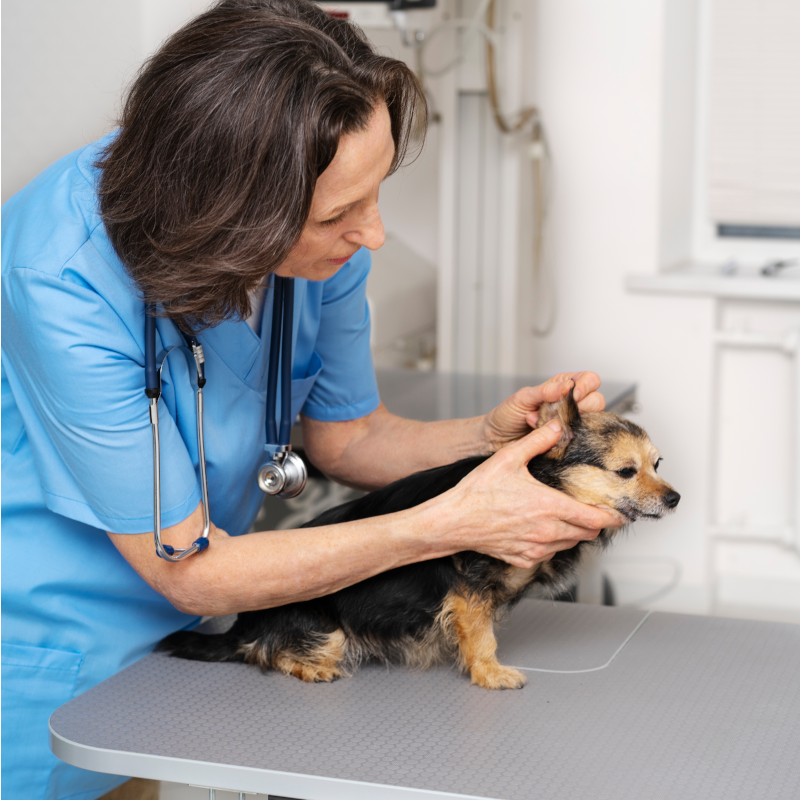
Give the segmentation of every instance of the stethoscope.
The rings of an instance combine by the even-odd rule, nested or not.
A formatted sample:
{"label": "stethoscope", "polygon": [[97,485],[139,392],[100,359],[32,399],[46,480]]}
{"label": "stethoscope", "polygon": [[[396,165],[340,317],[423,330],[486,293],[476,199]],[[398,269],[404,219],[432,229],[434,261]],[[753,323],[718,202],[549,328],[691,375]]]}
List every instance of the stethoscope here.
{"label": "stethoscope", "polygon": [[[203,348],[195,336],[182,333],[186,344],[173,346],[156,357],[156,317],[150,304],[145,306],[145,393],[149,400],[149,411],[153,439],[154,511],[154,538],[157,555],[166,561],[177,562],[208,547],[210,523],[203,429],[203,388],[206,383]],[[168,356],[175,351],[190,353],[194,360],[196,375],[196,404],[198,455],[200,465],[204,528],[201,536],[187,549],[177,549],[161,542],[161,497],[158,401],[161,395],[161,372]],[[291,410],[291,383],[294,286],[293,279],[274,276],[272,319],[266,406],[266,450],[269,460],[258,470],[258,487],[267,494],[285,498],[296,497],[306,485],[307,473],[305,464],[298,454],[291,451],[290,436],[292,423]],[[279,366],[281,378],[281,415],[279,425],[276,417]]]}

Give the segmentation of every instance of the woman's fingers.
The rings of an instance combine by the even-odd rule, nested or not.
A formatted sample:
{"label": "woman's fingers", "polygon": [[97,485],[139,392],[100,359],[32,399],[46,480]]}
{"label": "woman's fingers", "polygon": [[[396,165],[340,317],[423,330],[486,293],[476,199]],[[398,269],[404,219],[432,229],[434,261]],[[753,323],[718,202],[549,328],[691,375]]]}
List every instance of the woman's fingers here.
{"label": "woman's fingers", "polygon": [[539,562],[549,560],[556,552],[574,547],[581,542],[595,539],[602,528],[619,525],[621,520],[615,515],[574,501],[554,489],[533,482],[521,497],[496,498],[501,502],[508,501],[508,506],[502,509],[497,507],[484,518],[483,509],[472,508],[472,523],[477,525],[477,540],[466,547],[501,559],[516,566],[525,568]]}
{"label": "woman's fingers", "polygon": [[560,493],[564,499],[558,511],[558,517],[566,523],[577,528],[589,530],[599,530],[605,528],[616,528],[624,524],[624,520],[617,512],[607,509],[585,504]]}
{"label": "woman's fingers", "polygon": [[579,402],[599,389],[601,382],[599,377],[595,372],[584,371],[582,372],[566,372],[553,376],[544,383],[534,387],[527,387],[518,391],[512,398],[517,401],[520,405],[527,406],[529,411],[536,410],[543,402],[555,402],[562,398],[574,385],[574,398]]}
{"label": "woman's fingers", "polygon": [[554,403],[566,395],[570,390],[574,388],[574,397],[583,411],[601,411],[605,404],[604,398],[597,391],[600,385],[600,378],[595,372],[584,372],[562,373],[537,386],[521,388],[489,413],[484,419],[483,435],[489,450],[493,452],[506,446],[528,433],[529,429],[536,427],[540,407],[544,403]]}
{"label": "woman's fingers", "polygon": [[526,397],[529,403],[526,414],[526,422],[531,427],[536,427],[540,406],[544,403],[554,403],[561,399],[572,389],[574,398],[582,412],[589,413],[603,411],[605,407],[605,397],[597,391],[601,383],[598,374],[591,372],[575,372],[556,375],[545,383],[520,392],[527,392]]}
{"label": "woman's fingers", "polygon": [[579,403],[593,393],[596,393],[602,383],[597,373],[587,371],[576,373],[570,373],[569,376],[575,383],[574,398]]}
{"label": "woman's fingers", "polygon": [[466,477],[453,491],[453,510],[460,523],[455,527],[460,531],[457,549],[476,550],[522,568],[547,560],[560,550],[572,548],[582,541],[593,540],[602,528],[616,527],[624,523],[615,512],[580,503],[564,493],[540,483],[528,471],[529,460],[551,449],[564,434],[559,420],[555,419],[498,452]]}
{"label": "woman's fingers", "polygon": [[[508,563],[519,568],[528,569],[540,563],[550,560],[557,552],[565,550],[571,549],[581,542],[580,540],[572,539],[558,539],[551,542],[545,547],[539,545],[519,553],[513,553],[509,554],[501,559]],[[600,532],[598,530],[595,535]]]}
{"label": "woman's fingers", "polygon": [[504,452],[506,457],[518,459],[525,465],[536,456],[548,451],[559,441],[562,433],[562,425],[557,419],[553,419],[545,425],[533,431],[507,447]]}
{"label": "woman's fingers", "polygon": [[582,400],[578,402],[578,406],[581,412],[586,413],[594,413],[603,411],[605,408],[605,399],[602,393],[595,391],[588,395]]}
{"label": "woman's fingers", "polygon": [[[554,515],[565,522],[584,529],[595,530],[610,527],[618,527],[625,523],[622,517],[613,511],[582,503],[561,492],[537,484],[547,490],[557,507],[552,509]],[[545,425],[512,444],[503,451],[510,458],[517,458],[526,465],[532,458],[546,452],[558,442],[562,433],[562,426],[558,419],[553,419]]]}

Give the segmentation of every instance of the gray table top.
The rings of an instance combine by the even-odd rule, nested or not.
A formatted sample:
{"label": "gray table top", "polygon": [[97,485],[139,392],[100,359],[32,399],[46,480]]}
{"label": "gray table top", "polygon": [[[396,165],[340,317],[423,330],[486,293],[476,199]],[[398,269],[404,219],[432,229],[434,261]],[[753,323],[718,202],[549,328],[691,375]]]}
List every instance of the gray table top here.
{"label": "gray table top", "polygon": [[62,760],[88,769],[249,792],[315,800],[388,800],[453,797],[561,800],[764,799],[800,798],[800,626],[669,614],[531,600],[523,602],[499,632],[501,661],[528,671],[529,683],[522,691],[489,692],[469,685],[468,679],[445,667],[421,673],[366,665],[351,679],[316,685],[239,664],[201,664],[152,654],[57,710],[51,718],[51,747]]}
{"label": "gray table top", "polygon": [[[502,376],[431,372],[397,369],[376,369],[376,376],[381,399],[391,412],[401,417],[423,421],[432,421],[473,417],[489,412],[520,388],[539,385],[548,379],[541,376]],[[606,399],[606,410],[622,414],[634,407],[636,400],[636,383],[610,382],[600,388]],[[294,448],[303,448],[302,427],[297,423],[292,429],[291,442]]]}
{"label": "gray table top", "polygon": [[[497,376],[381,369],[376,371],[380,394],[390,411],[400,416],[425,421],[471,417],[488,412],[520,388],[541,384],[550,376]],[[610,382],[601,386],[601,392],[605,395],[608,410],[620,413],[629,408],[635,400],[636,385],[632,383]]]}

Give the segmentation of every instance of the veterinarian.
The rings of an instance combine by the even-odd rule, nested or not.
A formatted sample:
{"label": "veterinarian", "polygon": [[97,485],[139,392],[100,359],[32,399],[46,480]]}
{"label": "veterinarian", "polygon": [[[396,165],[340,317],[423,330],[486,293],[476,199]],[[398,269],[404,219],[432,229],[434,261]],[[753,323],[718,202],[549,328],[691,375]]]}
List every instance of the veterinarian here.
{"label": "veterinarian", "polygon": [[[3,217],[2,308],[3,651],[3,790],[6,798],[97,798],[125,779],[80,770],[58,761],[48,750],[47,719],[55,708],[143,656],[166,634],[195,625],[200,617],[279,605],[325,594],[399,565],[473,549],[527,567],[619,523],[613,515],[581,504],[532,480],[524,465],[556,442],[560,431],[546,427],[530,434],[540,403],[562,396],[572,380],[585,411],[604,407],[596,374],[561,375],[541,387],[522,390],[485,417],[425,424],[394,417],[380,402],[371,360],[365,287],[372,251],[385,241],[377,204],[380,182],[401,164],[414,129],[424,123],[424,98],[412,73],[402,63],[379,56],[345,23],[297,0],[227,0],[190,23],[163,45],[132,83],[117,132],[56,162],[5,205]],[[291,411],[300,413],[307,455],[331,479],[368,490],[407,474],[474,454],[500,451],[453,490],[420,507],[380,518],[316,529],[247,533],[264,498],[255,478],[262,463],[271,299],[266,282],[271,274],[295,278]],[[177,564],[158,559],[153,546],[153,452],[144,383],[144,299],[157,305],[159,347],[182,344],[180,329],[196,331],[205,353],[205,444],[212,523],[209,549]],[[203,531],[193,376],[179,357],[165,367],[160,415],[163,542],[185,548]],[[175,691],[205,691],[205,687],[175,685]]]}

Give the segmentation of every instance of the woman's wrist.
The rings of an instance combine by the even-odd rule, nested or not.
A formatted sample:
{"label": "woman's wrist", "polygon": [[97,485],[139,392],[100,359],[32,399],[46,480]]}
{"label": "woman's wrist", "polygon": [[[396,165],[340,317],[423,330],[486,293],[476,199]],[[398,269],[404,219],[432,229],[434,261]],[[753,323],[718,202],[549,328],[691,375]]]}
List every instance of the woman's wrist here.
{"label": "woman's wrist", "polygon": [[419,505],[400,513],[408,515],[407,519],[413,532],[417,553],[414,561],[427,560],[449,556],[466,549],[463,539],[464,529],[464,521],[461,514],[460,504],[451,489]]}
{"label": "woman's wrist", "polygon": [[500,449],[503,443],[491,421],[491,414],[486,414],[475,419],[478,421],[478,428],[477,435],[479,443],[479,453],[482,455],[492,455]]}
{"label": "woman's wrist", "polygon": [[358,523],[370,527],[374,526],[374,533],[380,538],[382,552],[390,561],[380,571],[400,567],[412,563],[443,557],[456,551],[447,549],[443,542],[446,534],[446,516],[436,508],[438,497],[422,504],[383,516],[373,517]]}

